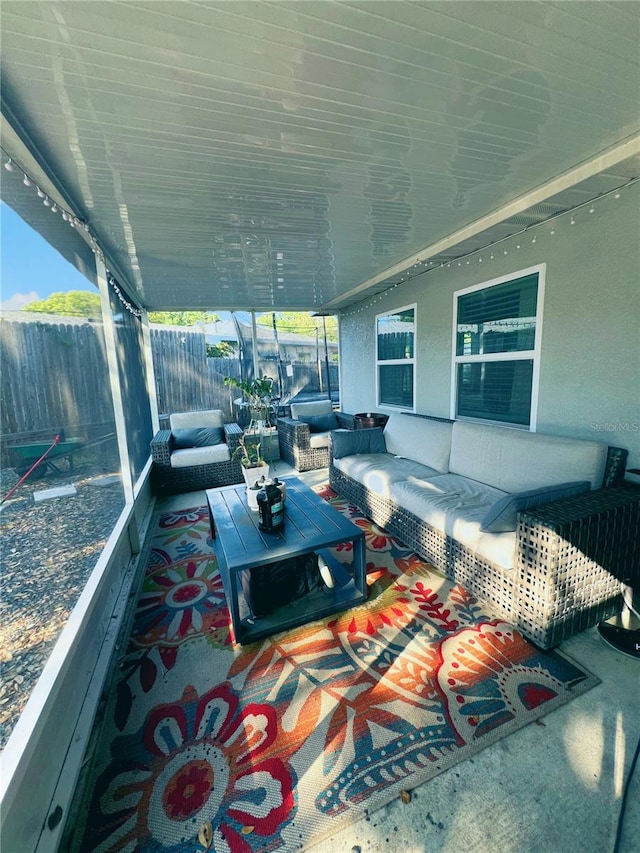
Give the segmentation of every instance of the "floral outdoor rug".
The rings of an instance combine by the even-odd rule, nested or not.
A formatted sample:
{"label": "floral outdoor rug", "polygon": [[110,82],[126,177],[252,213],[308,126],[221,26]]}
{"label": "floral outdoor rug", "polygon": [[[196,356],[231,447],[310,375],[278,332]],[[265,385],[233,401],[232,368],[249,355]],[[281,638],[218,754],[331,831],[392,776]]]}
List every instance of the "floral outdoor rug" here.
{"label": "floral outdoor rug", "polygon": [[209,843],[215,853],[301,850],[560,705],[598,682],[559,653],[540,653],[509,625],[491,618],[468,592],[448,581],[325,486],[317,490],[366,532],[368,601],[359,607],[243,647],[233,645],[223,590],[211,544],[207,507],[160,515],[128,645],[108,694],[103,724],[72,847],[82,851],[197,851]]}

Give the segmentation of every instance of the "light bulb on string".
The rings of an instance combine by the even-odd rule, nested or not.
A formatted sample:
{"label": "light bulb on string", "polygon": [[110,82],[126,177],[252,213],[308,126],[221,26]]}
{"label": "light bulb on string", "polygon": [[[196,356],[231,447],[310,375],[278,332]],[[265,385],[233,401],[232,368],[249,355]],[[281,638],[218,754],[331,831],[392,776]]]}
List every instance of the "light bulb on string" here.
{"label": "light bulb on string", "polygon": [[6,170],[11,172],[14,171],[14,166],[13,162],[10,157],[6,162],[5,161],[4,167]]}
{"label": "light bulb on string", "polygon": [[38,197],[42,199],[45,198],[45,194],[46,195],[43,190],[39,187],[37,187],[37,193]]}
{"label": "light bulb on string", "polygon": [[30,180],[26,174],[24,174],[23,178],[23,182],[24,186],[29,187],[33,184],[31,182]]}

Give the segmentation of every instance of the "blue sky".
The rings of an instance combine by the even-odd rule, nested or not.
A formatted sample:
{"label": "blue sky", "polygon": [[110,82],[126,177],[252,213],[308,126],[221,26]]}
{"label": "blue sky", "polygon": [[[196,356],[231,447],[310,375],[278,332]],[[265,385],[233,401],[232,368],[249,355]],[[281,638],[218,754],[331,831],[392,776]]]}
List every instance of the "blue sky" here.
{"label": "blue sky", "polygon": [[0,226],[1,248],[0,271],[1,294],[0,311],[18,310],[30,302],[45,298],[53,292],[65,292],[71,290],[83,290],[97,292],[94,286],[9,207],[4,203],[0,203]]}

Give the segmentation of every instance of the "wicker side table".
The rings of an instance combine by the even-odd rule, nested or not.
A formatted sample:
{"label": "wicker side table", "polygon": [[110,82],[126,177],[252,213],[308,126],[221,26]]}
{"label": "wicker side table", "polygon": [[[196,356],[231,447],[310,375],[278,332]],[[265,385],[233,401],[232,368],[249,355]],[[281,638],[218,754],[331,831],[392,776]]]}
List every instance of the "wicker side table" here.
{"label": "wicker side table", "polygon": [[640,578],[640,489],[624,483],[616,487],[597,490],[544,505],[519,515],[519,551],[516,569],[518,573],[518,609],[519,621],[529,637],[546,649],[616,613],[621,606],[621,581],[637,583]]}

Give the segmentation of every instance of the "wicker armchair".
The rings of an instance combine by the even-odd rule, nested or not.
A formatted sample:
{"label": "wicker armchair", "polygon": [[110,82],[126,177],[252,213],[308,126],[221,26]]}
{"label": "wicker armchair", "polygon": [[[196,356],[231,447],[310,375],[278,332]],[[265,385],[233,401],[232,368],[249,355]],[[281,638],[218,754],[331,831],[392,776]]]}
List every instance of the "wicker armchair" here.
{"label": "wicker armchair", "polygon": [[[238,448],[242,430],[237,423],[224,423],[222,410],[203,411],[171,414],[170,419],[171,429],[158,431],[150,443],[152,459],[151,486],[154,495],[168,495],[244,482],[239,456],[234,457],[234,451]],[[176,436],[180,437],[179,430],[196,430],[203,428],[222,428],[225,442],[214,445],[196,446],[192,448],[176,448]]]}
{"label": "wicker armchair", "polygon": [[355,419],[353,415],[340,412],[333,412],[332,402],[329,399],[291,404],[291,417],[281,417],[277,419],[278,434],[281,458],[301,472],[328,467],[330,460],[330,430],[314,431],[314,427],[300,418],[321,418],[334,413],[338,429],[355,429]]}

